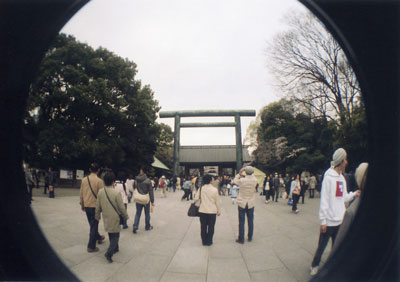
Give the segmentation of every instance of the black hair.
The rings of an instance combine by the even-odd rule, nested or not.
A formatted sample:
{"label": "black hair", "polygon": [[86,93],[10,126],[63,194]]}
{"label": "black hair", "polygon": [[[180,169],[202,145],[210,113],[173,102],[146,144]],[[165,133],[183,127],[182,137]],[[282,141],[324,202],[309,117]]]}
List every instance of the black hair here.
{"label": "black hair", "polygon": [[123,171],[119,171],[117,175],[117,179],[123,182],[126,182],[127,178],[127,174]]}
{"label": "black hair", "polygon": [[111,186],[113,182],[115,182],[116,177],[114,173],[111,171],[112,172],[107,172],[104,176],[104,182],[106,186]]}
{"label": "black hair", "polygon": [[96,163],[91,163],[89,167],[90,171],[94,173],[98,171],[99,169],[99,165]]}
{"label": "black hair", "polygon": [[208,174],[204,176],[203,179],[203,184],[210,184],[213,178],[213,176]]}

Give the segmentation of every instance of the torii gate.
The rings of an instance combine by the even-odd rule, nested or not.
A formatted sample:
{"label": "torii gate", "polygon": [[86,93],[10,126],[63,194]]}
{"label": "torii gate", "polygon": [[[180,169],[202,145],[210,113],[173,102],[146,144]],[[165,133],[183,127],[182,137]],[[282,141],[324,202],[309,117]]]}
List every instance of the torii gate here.
{"label": "torii gate", "polygon": [[[236,143],[236,167],[238,172],[242,168],[243,162],[241,132],[241,125],[240,116],[256,116],[255,110],[198,110],[196,111],[168,111],[160,112],[160,118],[175,118],[174,137],[174,166],[173,173],[174,177],[179,175],[179,158],[180,136],[180,128],[184,127],[188,128],[201,127],[235,127]],[[181,117],[220,117],[223,116],[232,116],[236,119],[234,122],[224,122],[202,123],[181,123]]]}

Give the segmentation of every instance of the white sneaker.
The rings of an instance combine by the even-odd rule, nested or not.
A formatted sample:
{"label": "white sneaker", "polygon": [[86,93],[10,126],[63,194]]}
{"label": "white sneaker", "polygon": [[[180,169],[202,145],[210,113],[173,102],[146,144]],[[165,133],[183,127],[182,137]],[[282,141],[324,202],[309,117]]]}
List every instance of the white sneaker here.
{"label": "white sneaker", "polygon": [[310,274],[311,276],[315,276],[318,272],[319,267],[317,266],[313,267],[311,267],[311,271]]}
{"label": "white sneaker", "polygon": [[295,212],[296,214],[299,213],[299,210],[296,210]]}
{"label": "white sneaker", "polygon": [[267,204],[271,201],[268,200],[266,200],[265,203]]}

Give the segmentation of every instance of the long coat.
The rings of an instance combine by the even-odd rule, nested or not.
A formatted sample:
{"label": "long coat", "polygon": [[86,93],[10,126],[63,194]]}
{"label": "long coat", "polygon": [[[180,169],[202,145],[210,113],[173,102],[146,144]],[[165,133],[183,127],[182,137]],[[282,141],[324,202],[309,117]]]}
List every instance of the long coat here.
{"label": "long coat", "polygon": [[100,221],[100,213],[102,213],[105,231],[109,233],[117,233],[121,231],[120,219],[117,213],[110,203],[105,193],[104,189],[106,189],[107,194],[115,208],[118,210],[119,214],[121,214],[127,219],[129,218],[124,206],[120,192],[116,190],[110,186],[104,188],[100,190],[97,196],[96,209],[95,214],[95,218]]}

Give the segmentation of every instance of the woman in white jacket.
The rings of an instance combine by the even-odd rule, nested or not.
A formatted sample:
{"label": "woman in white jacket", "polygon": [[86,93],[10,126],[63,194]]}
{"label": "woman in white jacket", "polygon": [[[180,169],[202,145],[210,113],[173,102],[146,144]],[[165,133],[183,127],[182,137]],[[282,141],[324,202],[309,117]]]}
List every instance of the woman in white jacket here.
{"label": "woman in white jacket", "polygon": [[213,237],[215,224],[217,215],[219,216],[221,212],[219,195],[218,190],[213,184],[214,181],[212,175],[205,175],[203,178],[203,182],[204,184],[199,190],[195,197],[195,202],[200,201],[199,211],[201,227],[201,234],[202,244],[205,246],[211,246],[213,243]]}

